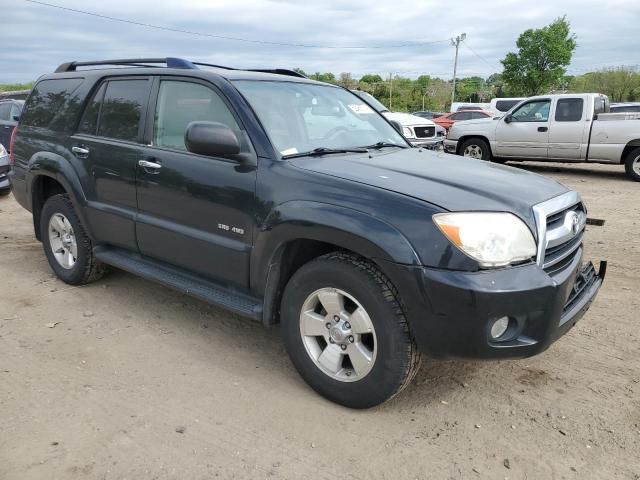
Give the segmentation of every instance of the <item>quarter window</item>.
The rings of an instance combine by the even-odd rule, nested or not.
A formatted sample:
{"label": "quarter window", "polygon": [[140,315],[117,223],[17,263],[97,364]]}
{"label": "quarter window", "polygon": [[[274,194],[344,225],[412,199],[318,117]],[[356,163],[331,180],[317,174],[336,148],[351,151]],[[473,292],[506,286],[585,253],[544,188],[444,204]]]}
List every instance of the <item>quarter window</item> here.
{"label": "quarter window", "polygon": [[522,122],[547,122],[549,117],[550,104],[550,100],[541,100],[537,101],[531,101],[519,107],[511,116],[513,121]]}
{"label": "quarter window", "polygon": [[559,99],[556,106],[555,121],[562,122],[572,122],[581,120],[583,109],[583,98],[568,98],[566,99]]}
{"label": "quarter window", "polygon": [[12,105],[9,101],[5,103],[0,103],[0,120],[6,121],[9,120]]}
{"label": "quarter window", "polygon": [[118,80],[110,81],[107,85],[102,104],[98,129],[99,136],[129,141],[138,141],[141,117],[148,94],[148,79],[142,80]]}
{"label": "quarter window", "polygon": [[182,150],[186,150],[184,138],[188,123],[195,121],[210,121],[224,124],[238,133],[240,129],[232,114],[220,96],[210,88],[200,84],[182,81],[161,81],[156,108],[153,138],[154,146]]}

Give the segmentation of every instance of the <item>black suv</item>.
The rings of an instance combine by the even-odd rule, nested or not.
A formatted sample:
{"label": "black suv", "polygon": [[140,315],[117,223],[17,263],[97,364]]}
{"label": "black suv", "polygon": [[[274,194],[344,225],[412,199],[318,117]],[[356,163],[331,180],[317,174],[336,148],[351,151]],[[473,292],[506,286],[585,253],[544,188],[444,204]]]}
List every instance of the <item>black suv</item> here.
{"label": "black suv", "polygon": [[15,198],[33,214],[35,232],[56,275],[74,286],[99,279],[110,264],[270,325],[280,322],[285,345],[298,371],[314,389],[331,400],[357,409],[376,405],[399,393],[417,371],[421,353],[439,357],[512,358],[538,354],[580,320],[601,287],[605,264],[596,272],[592,263],[582,264],[582,243],[587,214],[578,194],[549,179],[514,168],[412,148],[387,120],[361,98],[343,88],[314,81],[287,70],[247,71],[168,58],[66,63],[39,80],[28,99],[13,141],[11,181]]}

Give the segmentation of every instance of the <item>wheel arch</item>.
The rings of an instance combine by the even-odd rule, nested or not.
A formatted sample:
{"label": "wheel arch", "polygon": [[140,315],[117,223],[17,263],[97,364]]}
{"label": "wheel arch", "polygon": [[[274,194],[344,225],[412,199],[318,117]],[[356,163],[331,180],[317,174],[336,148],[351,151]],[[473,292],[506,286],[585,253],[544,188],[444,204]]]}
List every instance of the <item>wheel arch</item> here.
{"label": "wheel arch", "polygon": [[[279,316],[279,304],[284,288],[291,277],[301,266],[315,258],[334,251],[342,251],[362,257],[372,263],[387,276],[386,267],[389,262],[416,265],[420,263],[418,256],[409,242],[403,235],[390,225],[365,213],[337,206],[312,202],[291,202],[272,212],[271,219],[274,223],[268,222],[257,237],[251,264],[251,277],[252,289],[264,296],[264,313],[263,320],[265,324],[277,323]],[[348,230],[337,226],[350,226]]]}
{"label": "wheel arch", "polygon": [[627,161],[627,157],[631,151],[639,147],[640,147],[640,138],[637,139],[634,139],[628,142],[625,146],[622,152],[620,159],[620,163],[623,164]]}
{"label": "wheel arch", "polygon": [[458,140],[456,151],[457,156],[461,154],[462,145],[468,140],[473,138],[477,138],[483,140],[488,145],[489,149],[490,156],[493,157],[494,155],[493,148],[491,143],[486,135],[480,134],[476,134],[470,133],[472,134],[466,134],[460,137]]}

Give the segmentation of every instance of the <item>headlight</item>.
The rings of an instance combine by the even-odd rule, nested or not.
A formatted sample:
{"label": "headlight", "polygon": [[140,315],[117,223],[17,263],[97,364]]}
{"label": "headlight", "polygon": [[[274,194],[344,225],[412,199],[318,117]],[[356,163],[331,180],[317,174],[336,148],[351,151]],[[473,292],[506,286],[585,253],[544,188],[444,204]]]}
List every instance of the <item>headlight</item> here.
{"label": "headlight", "polygon": [[412,131],[411,129],[407,127],[403,127],[402,132],[403,130],[403,135],[408,138],[412,138],[414,136]]}
{"label": "headlight", "polygon": [[459,212],[461,213],[446,213],[433,215],[433,220],[446,237],[458,248],[467,255],[476,260],[483,267],[498,267],[517,262],[529,260],[536,255],[537,249],[533,235],[524,222],[511,213]]}

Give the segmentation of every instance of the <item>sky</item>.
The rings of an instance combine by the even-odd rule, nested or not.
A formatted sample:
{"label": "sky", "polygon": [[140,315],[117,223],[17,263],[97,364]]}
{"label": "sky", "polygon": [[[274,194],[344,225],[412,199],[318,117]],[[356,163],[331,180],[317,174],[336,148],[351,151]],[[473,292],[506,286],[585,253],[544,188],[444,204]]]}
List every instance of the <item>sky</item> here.
{"label": "sky", "polygon": [[190,34],[119,22],[21,0],[0,0],[0,9],[3,26],[0,30],[0,83],[27,82],[53,71],[60,63],[77,60],[172,56],[241,68],[301,68],[307,72],[351,72],[356,79],[367,73],[377,73],[387,78],[390,73],[414,78],[422,74],[446,78],[452,78],[455,50],[448,39],[464,32],[468,34],[459,51],[458,77],[477,75],[484,77],[503,70],[499,61],[509,51],[514,51],[517,36],[528,28],[541,28],[565,13],[577,38],[578,45],[568,74],[579,74],[605,67],[640,64],[640,38],[637,33],[640,16],[640,0],[542,0],[532,1],[502,0],[377,0],[325,0],[318,2],[299,0],[194,0],[171,1],[159,0],[113,0],[98,2],[75,0],[44,0],[54,5],[166,28],[195,32]]}

